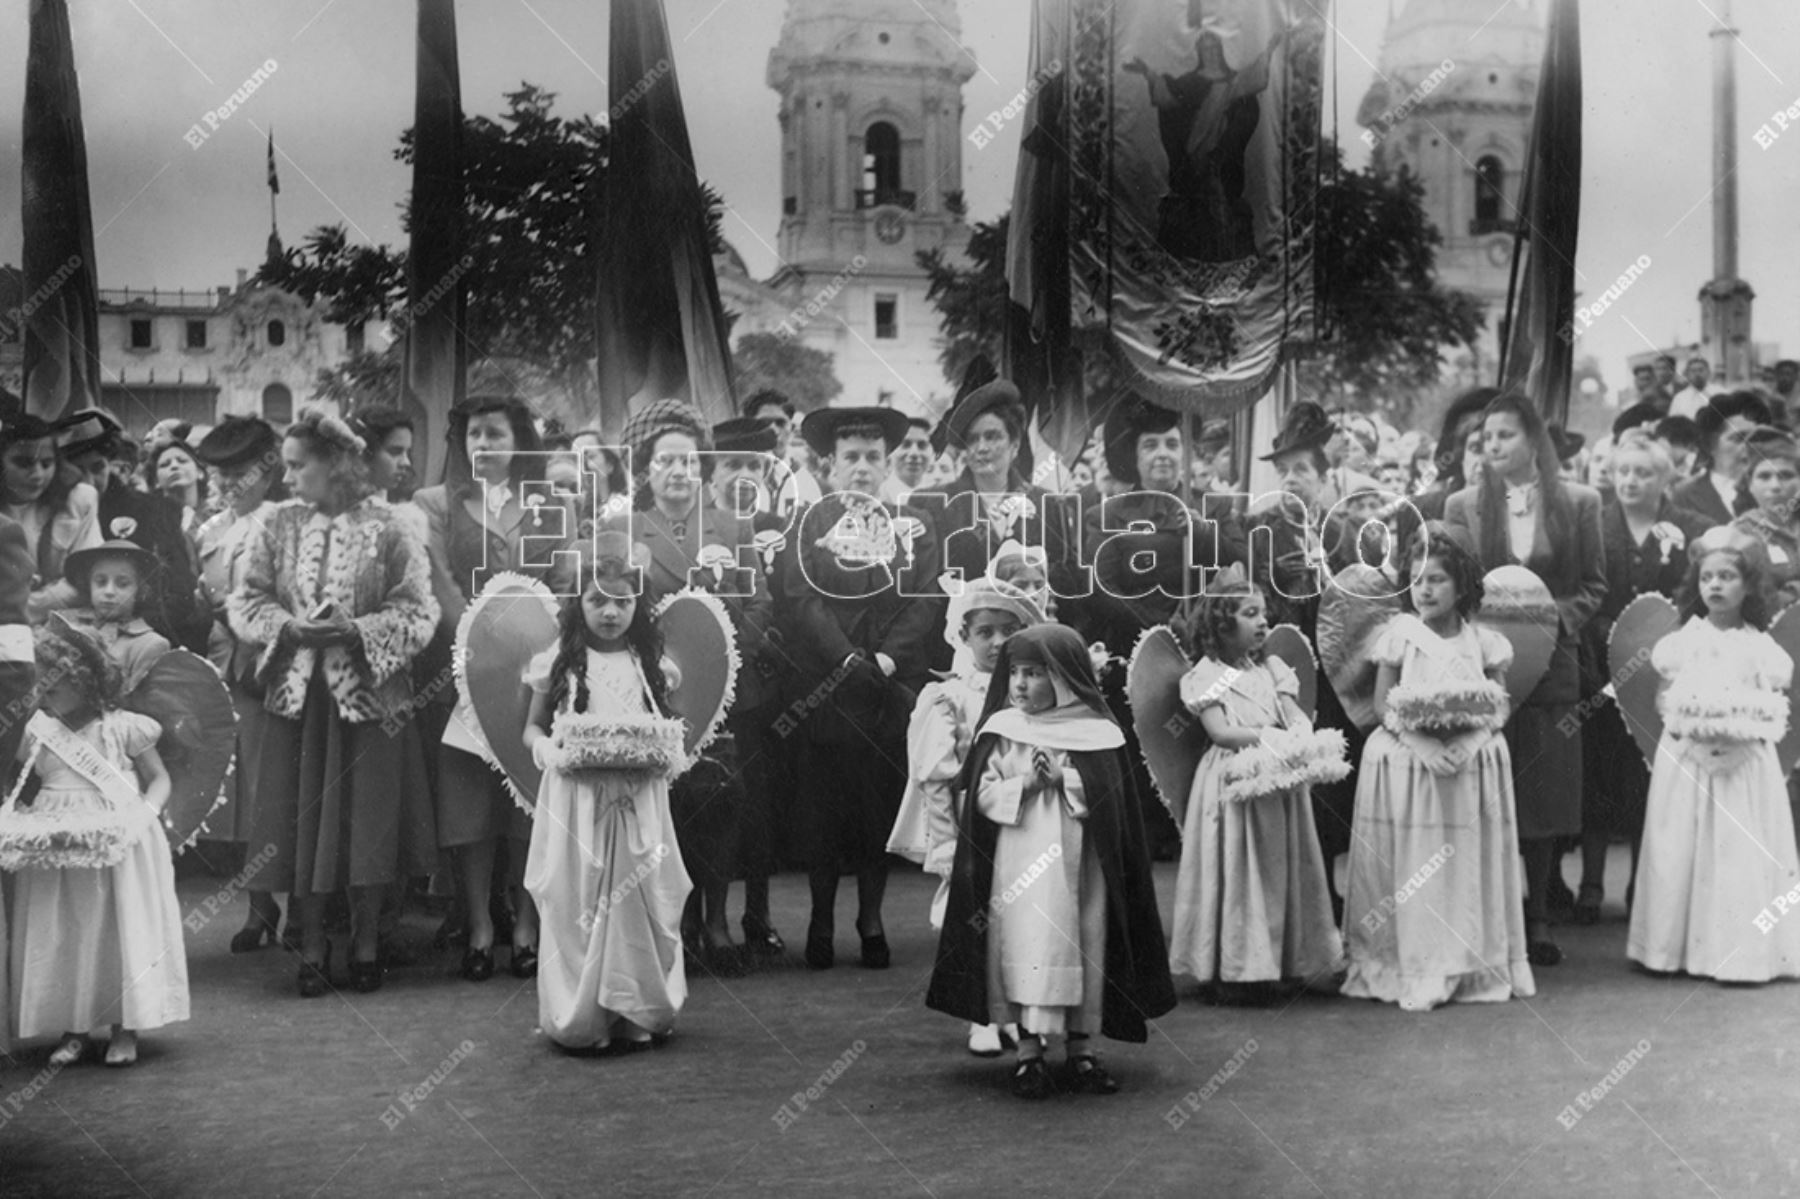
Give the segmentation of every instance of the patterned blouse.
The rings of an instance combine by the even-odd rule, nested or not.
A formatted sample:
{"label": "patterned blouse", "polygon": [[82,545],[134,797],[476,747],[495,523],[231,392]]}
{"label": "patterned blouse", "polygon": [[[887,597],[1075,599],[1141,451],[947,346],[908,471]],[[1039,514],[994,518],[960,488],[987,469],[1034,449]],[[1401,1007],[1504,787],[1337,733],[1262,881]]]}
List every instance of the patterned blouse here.
{"label": "patterned blouse", "polygon": [[[256,674],[268,686],[265,708],[278,716],[299,718],[314,670],[320,666],[340,717],[354,723],[378,721],[407,711],[412,692],[408,665],[430,640],[441,611],[432,593],[427,555],[414,530],[397,520],[385,501],[371,496],[330,517],[300,500],[287,501],[270,511],[260,536],[251,541],[242,581],[227,600],[231,628],[240,638],[263,645]],[[355,643],[317,648],[281,644],[278,634],[290,620],[305,619],[326,600],[353,621],[360,637]]]}

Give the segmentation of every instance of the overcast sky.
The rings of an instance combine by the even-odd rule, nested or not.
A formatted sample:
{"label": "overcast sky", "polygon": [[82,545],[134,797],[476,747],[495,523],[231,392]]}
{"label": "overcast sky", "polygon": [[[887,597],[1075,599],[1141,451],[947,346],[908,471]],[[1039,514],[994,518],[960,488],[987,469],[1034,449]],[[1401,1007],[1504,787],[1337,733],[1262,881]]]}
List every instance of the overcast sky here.
{"label": "overcast sky", "polygon": [[[407,0],[70,0],[87,135],[101,285],[206,288],[234,281],[236,268],[257,266],[268,230],[263,131],[273,127],[279,154],[281,231],[291,245],[315,225],[341,221],[370,242],[395,242],[408,176],[391,153],[412,112],[414,4]],[[1587,294],[1596,295],[1644,253],[1654,265],[1583,339],[1615,386],[1625,383],[1624,357],[1651,342],[1698,338],[1698,288],[1711,276],[1710,29],[1726,0],[1583,0],[1587,156],[1579,266]],[[782,0],[666,0],[677,65],[700,172],[731,204],[724,231],[759,276],[772,272],[780,201],[776,96],[763,79],[785,6]],[[1800,123],[1764,149],[1753,132],[1800,100],[1800,4],[1793,0],[1734,0],[1739,50],[1742,271],[1758,292],[1756,337],[1800,353]],[[525,79],[558,92],[562,111],[605,109],[607,6],[602,0],[463,0],[458,6],[464,105],[469,112],[497,113],[503,93]],[[966,91],[968,128],[1019,91],[1026,78],[1028,0],[967,0],[961,6],[965,43],[981,68]],[[19,262],[19,136],[28,0],[0,0],[0,111],[6,114],[0,167],[0,262]],[[1361,151],[1353,118],[1377,60],[1390,0],[1337,0],[1339,108],[1345,143]],[[1009,207],[1017,122],[983,150],[965,145],[965,186],[975,218],[991,217]],[[204,145],[191,149],[182,136],[271,58],[276,72]]]}

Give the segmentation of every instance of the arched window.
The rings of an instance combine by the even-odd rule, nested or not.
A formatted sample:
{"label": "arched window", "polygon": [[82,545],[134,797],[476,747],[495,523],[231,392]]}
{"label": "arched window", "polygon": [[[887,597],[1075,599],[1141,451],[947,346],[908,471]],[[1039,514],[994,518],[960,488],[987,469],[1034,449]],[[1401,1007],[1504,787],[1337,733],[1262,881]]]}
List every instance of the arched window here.
{"label": "arched window", "polygon": [[863,191],[868,200],[863,207],[901,203],[901,143],[899,131],[890,123],[884,121],[872,124],[865,133],[863,167]]}
{"label": "arched window", "polygon": [[283,426],[292,423],[294,405],[292,391],[282,383],[271,383],[262,392],[262,417],[272,425]]}
{"label": "arched window", "polygon": [[279,320],[270,320],[267,329],[267,336],[268,344],[272,347],[279,347],[285,344],[285,324]]}
{"label": "arched window", "polygon": [[1475,212],[1473,233],[1493,232],[1506,227],[1508,221],[1505,211],[1505,167],[1497,157],[1490,155],[1479,159],[1475,166]]}

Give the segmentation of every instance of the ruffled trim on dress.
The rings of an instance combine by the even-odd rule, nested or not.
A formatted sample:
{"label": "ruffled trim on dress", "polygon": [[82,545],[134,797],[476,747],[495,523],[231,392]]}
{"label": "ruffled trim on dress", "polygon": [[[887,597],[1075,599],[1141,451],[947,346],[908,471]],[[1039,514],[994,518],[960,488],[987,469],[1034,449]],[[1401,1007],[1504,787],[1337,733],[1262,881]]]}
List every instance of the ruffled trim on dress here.
{"label": "ruffled trim on dress", "polygon": [[1262,743],[1239,750],[1222,762],[1222,798],[1228,802],[1243,802],[1286,792],[1298,787],[1339,781],[1350,774],[1346,743],[1341,730],[1323,729],[1310,731],[1270,729],[1263,734]]}

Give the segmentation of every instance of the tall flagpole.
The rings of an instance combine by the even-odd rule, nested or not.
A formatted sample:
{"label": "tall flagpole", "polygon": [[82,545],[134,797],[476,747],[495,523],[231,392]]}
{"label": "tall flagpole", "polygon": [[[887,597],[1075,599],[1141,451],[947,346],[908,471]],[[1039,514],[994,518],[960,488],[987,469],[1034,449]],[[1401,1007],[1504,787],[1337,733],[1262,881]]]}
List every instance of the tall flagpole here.
{"label": "tall flagpole", "polygon": [[1720,0],[1717,27],[1710,33],[1713,43],[1713,279],[1701,291],[1703,345],[1718,378],[1726,384],[1748,384],[1753,366],[1752,316],[1755,293],[1748,282],[1739,277],[1739,243],[1737,97],[1735,73],[1735,43],[1739,32],[1733,27],[1730,0]]}

